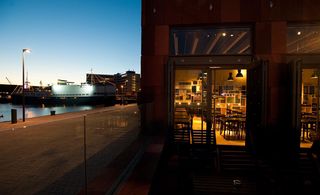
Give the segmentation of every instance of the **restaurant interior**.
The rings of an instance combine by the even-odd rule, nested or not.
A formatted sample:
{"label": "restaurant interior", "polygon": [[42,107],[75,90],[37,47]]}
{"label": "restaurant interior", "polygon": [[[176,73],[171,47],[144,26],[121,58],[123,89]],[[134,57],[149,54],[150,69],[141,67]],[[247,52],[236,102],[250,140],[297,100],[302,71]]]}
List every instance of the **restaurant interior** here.
{"label": "restaurant interior", "polygon": [[[174,139],[182,140],[191,144],[211,142],[218,145],[245,145],[247,120],[247,71],[251,63],[243,64],[237,63],[233,64],[222,62],[220,66],[210,58],[208,65],[188,63],[188,65],[183,67],[183,63],[175,67],[173,78],[174,87],[172,87],[173,117]],[[170,44],[170,55],[175,56],[239,55],[248,55],[252,54],[252,40],[251,29],[247,27],[209,28],[177,28],[171,29]],[[313,142],[320,133],[319,129],[320,81],[320,69],[317,69],[318,65],[314,64],[313,66],[304,66],[299,70],[301,78],[298,84],[299,100],[301,96],[301,103],[297,102],[299,109],[297,109],[298,124],[295,127],[298,132],[300,128],[300,148],[310,148]],[[287,29],[287,52],[289,55],[296,54],[318,52],[320,48],[315,44],[315,40],[319,40],[319,31],[320,27],[316,25],[300,25],[290,24]]]}
{"label": "restaurant interior", "polygon": [[[175,69],[174,104],[174,117],[173,121],[176,141],[184,141],[193,144],[204,144],[208,142],[214,143],[218,145],[245,145],[246,132],[247,92],[247,69],[229,69],[217,67],[206,69]],[[301,114],[300,126],[301,130],[300,143],[300,147],[305,148],[310,148],[316,137],[319,126],[320,114],[319,109],[320,97],[319,99],[320,70],[316,69],[302,69]]]}
{"label": "restaurant interior", "polygon": [[246,121],[246,69],[223,69],[215,67],[208,70],[183,69],[175,71],[174,108],[174,130],[180,132],[180,136],[176,139],[183,139],[191,144],[203,143],[207,143],[209,138],[212,143],[223,145],[244,145],[246,133],[245,131]]}

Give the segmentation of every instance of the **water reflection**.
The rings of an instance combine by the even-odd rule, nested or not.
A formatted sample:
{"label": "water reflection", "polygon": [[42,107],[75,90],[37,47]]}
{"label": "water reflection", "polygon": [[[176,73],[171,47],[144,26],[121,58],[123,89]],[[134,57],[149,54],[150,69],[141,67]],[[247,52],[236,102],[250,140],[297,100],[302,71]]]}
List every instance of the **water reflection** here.
{"label": "water reflection", "polygon": [[[49,107],[43,104],[39,107],[35,106],[26,106],[26,118],[31,118],[41,116],[50,115],[50,111],[54,110],[56,114],[60,114],[63,113],[81,111],[86,110],[90,110],[96,107],[94,106],[89,106],[85,105],[81,106],[64,106],[66,105],[60,106],[53,106]],[[10,121],[11,119],[11,109],[16,109],[17,111],[17,117],[18,119],[22,119],[22,106],[20,105],[4,104],[0,104],[0,115],[4,116],[0,118],[0,122],[6,121]]]}

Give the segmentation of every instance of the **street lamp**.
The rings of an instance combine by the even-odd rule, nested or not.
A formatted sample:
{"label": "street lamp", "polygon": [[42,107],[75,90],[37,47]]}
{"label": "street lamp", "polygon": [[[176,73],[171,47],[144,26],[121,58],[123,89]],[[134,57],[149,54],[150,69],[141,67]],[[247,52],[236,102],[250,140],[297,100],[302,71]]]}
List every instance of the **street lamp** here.
{"label": "street lamp", "polygon": [[121,90],[122,88],[121,93],[121,105],[123,105],[123,94],[124,96],[123,91],[123,87],[125,86],[121,85]]}
{"label": "street lamp", "polygon": [[23,122],[25,122],[25,89],[24,91],[25,87],[25,82],[24,77],[25,79],[24,72],[25,72],[24,69],[24,53],[31,53],[31,49],[25,48],[22,51],[22,105],[23,109],[22,107]]}

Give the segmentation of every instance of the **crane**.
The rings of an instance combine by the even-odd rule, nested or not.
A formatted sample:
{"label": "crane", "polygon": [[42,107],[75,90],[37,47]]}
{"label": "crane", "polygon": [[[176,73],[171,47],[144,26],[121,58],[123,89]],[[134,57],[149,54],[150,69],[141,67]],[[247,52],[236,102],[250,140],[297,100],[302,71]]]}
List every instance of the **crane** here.
{"label": "crane", "polygon": [[9,83],[11,86],[12,84],[8,78],[7,76],[6,79]]}

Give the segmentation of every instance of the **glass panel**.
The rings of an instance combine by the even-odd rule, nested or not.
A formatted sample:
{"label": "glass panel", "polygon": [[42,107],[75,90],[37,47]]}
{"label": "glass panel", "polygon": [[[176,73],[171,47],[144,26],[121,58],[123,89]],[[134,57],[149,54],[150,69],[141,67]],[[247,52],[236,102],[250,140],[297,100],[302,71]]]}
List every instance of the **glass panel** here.
{"label": "glass panel", "polygon": [[301,110],[301,147],[311,147],[312,142],[315,140],[317,132],[319,133],[319,83],[320,69],[302,69],[302,75]]}
{"label": "glass panel", "polygon": [[222,145],[244,145],[245,136],[246,114],[246,87],[247,71],[243,69],[241,70],[222,70],[213,70],[212,76],[213,80],[212,92],[213,96],[212,103],[213,123],[213,127],[216,132],[216,136],[217,144]]}
{"label": "glass panel", "polygon": [[287,30],[287,53],[320,53],[320,26],[312,25],[308,25],[300,26],[292,25],[294,26],[289,26]]}
{"label": "glass panel", "polygon": [[182,55],[226,55],[235,54],[244,55],[251,54],[251,33],[250,28],[176,28],[171,31],[170,40],[170,55],[177,56]]}
{"label": "glass panel", "polygon": [[[89,186],[96,181],[96,178],[103,178],[107,180],[111,183],[117,182],[117,180],[124,172],[132,161],[132,156],[139,152],[142,144],[138,139],[140,132],[140,115],[138,106],[133,104],[124,106],[103,107],[85,111],[62,114],[57,110],[59,114],[55,116],[46,116],[39,118],[27,118],[26,123],[18,123],[8,129],[9,125],[5,122],[0,124],[0,141],[1,147],[0,154],[1,158],[0,163],[0,194],[85,194],[85,181],[87,181]],[[92,188],[88,187],[88,194],[95,194],[97,188]],[[142,106],[148,109],[148,105],[140,105]],[[109,170],[113,170],[111,175]],[[106,191],[108,188],[102,189]]]}
{"label": "glass panel", "polygon": [[[207,73],[203,71],[199,70],[175,70],[175,81],[174,120],[174,141],[179,142],[187,142],[192,143],[193,141],[189,138],[193,138],[191,134],[192,130],[206,130],[206,112],[205,114],[207,103],[206,105],[207,91],[206,89],[207,85]],[[202,139],[205,140],[205,137]]]}

